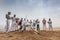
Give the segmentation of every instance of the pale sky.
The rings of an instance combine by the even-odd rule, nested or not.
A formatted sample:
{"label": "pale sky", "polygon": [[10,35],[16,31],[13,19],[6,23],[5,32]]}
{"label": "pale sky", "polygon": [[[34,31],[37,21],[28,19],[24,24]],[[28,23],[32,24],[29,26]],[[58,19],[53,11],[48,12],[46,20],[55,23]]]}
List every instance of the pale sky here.
{"label": "pale sky", "polygon": [[[51,18],[53,23],[53,27],[60,27],[60,0],[0,0],[0,25],[4,26],[6,20],[5,17],[5,13],[6,15],[9,10],[12,14],[13,15],[14,14],[18,15],[16,16],[20,18],[22,17],[25,18],[27,16],[28,19],[37,19],[37,17],[40,21],[41,22],[43,18],[46,18],[47,22],[49,18]],[[41,24],[42,26],[42,23]]]}

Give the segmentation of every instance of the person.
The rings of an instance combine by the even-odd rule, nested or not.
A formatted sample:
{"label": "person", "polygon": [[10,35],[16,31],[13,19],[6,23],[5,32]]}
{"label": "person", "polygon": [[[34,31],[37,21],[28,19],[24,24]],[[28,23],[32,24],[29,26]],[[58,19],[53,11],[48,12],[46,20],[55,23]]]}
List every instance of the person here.
{"label": "person", "polygon": [[32,25],[32,20],[30,20],[30,24]]}
{"label": "person", "polygon": [[26,31],[29,32],[30,30],[30,24],[28,18],[25,25],[26,27]]}
{"label": "person", "polygon": [[16,20],[16,16],[15,14],[12,18],[11,30],[11,31],[15,31],[16,27],[15,29],[16,22],[15,18]]}
{"label": "person", "polygon": [[40,30],[40,26],[39,23],[40,23],[38,18],[36,21],[37,30]]}
{"label": "person", "polygon": [[9,29],[9,27],[12,25],[10,24],[11,16],[10,18],[11,12],[8,12],[8,14],[6,14],[6,24],[4,32],[8,33]]}
{"label": "person", "polygon": [[46,20],[44,19],[42,20],[43,26],[43,30],[46,30]]}
{"label": "person", "polygon": [[52,26],[52,22],[50,18],[49,19],[48,24],[49,26],[49,30],[53,30]]}
{"label": "person", "polygon": [[25,29],[26,20],[25,17],[23,21],[22,19],[22,27],[21,31],[23,32]]}
{"label": "person", "polygon": [[20,31],[22,28],[22,26],[23,18],[21,18],[18,24],[20,27]]}
{"label": "person", "polygon": [[36,23],[34,19],[33,22],[33,29],[35,29]]}
{"label": "person", "polygon": [[16,32],[19,28],[18,29],[19,18],[16,18],[15,29]]}
{"label": "person", "polygon": [[38,31],[40,30],[40,26],[39,23],[40,23],[38,19],[35,21],[34,27],[35,26],[33,30],[36,31],[33,33],[37,33],[35,34],[40,33]]}

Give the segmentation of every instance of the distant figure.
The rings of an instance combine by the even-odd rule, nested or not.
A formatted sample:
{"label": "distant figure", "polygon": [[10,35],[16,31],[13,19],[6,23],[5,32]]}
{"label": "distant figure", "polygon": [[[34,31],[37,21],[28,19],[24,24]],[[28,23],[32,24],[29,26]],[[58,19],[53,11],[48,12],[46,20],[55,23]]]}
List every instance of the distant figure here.
{"label": "distant figure", "polygon": [[20,26],[20,30],[21,30],[23,25],[22,26],[23,18],[21,18],[18,24]]}
{"label": "distant figure", "polygon": [[25,29],[26,20],[25,17],[23,21],[22,19],[22,27],[21,31],[23,32]]}
{"label": "distant figure", "polygon": [[29,21],[32,26],[32,20]]}
{"label": "distant figure", "polygon": [[32,25],[33,25],[33,29],[35,29],[36,23],[36,21],[34,19]]}
{"label": "distant figure", "polygon": [[52,26],[52,22],[50,18],[48,22],[49,26],[49,30],[53,30]]}
{"label": "distant figure", "polygon": [[16,24],[16,20],[14,19],[16,19],[16,15],[15,14],[12,18],[12,20],[11,31],[15,31],[16,30],[16,26],[15,28]]}
{"label": "distant figure", "polygon": [[8,32],[10,25],[11,27],[10,23],[11,17],[10,18],[11,12],[8,12],[8,14],[6,14],[6,21],[5,32]]}
{"label": "distant figure", "polygon": [[30,23],[30,27],[32,27],[32,20],[30,20],[29,23]]}
{"label": "distant figure", "polygon": [[38,18],[36,21],[37,30],[40,30],[40,22]]}
{"label": "distant figure", "polygon": [[19,19],[20,18],[16,18],[15,30],[16,32],[19,28],[18,27]]}
{"label": "distant figure", "polygon": [[46,20],[44,19],[42,20],[43,26],[43,30],[46,30]]}
{"label": "distant figure", "polygon": [[25,25],[26,29],[26,31],[29,32],[30,30],[30,24],[28,18]]}

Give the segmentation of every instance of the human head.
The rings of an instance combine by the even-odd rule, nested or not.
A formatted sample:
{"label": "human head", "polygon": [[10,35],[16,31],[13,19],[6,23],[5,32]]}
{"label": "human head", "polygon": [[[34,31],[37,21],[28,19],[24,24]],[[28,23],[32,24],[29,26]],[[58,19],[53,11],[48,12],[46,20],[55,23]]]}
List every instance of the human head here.
{"label": "human head", "polygon": [[8,15],[12,14],[10,13],[12,12],[8,12]]}
{"label": "human head", "polygon": [[16,17],[15,13],[14,16],[15,17]]}
{"label": "human head", "polygon": [[45,20],[45,18],[42,19]]}
{"label": "human head", "polygon": [[49,20],[50,21],[51,21],[50,17]]}
{"label": "human head", "polygon": [[45,18],[42,19],[45,20]]}
{"label": "human head", "polygon": [[23,18],[20,19],[23,20]]}

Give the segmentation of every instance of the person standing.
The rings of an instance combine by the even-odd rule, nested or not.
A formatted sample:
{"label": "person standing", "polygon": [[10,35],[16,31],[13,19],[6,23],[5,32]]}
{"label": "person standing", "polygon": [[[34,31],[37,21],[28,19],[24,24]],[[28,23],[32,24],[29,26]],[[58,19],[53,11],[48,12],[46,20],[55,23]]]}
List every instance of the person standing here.
{"label": "person standing", "polygon": [[21,18],[18,24],[20,26],[19,30],[20,29],[21,31],[22,27],[23,18]]}
{"label": "person standing", "polygon": [[25,17],[23,21],[22,19],[22,27],[21,31],[23,32],[25,29],[26,21]]}
{"label": "person standing", "polygon": [[4,32],[7,32],[8,33],[9,28],[11,25],[10,24],[11,16],[10,18],[11,12],[8,12],[8,14],[6,14],[6,24]]}
{"label": "person standing", "polygon": [[42,20],[43,26],[43,30],[46,30],[46,20],[44,19]]}
{"label": "person standing", "polygon": [[29,23],[30,23],[30,27],[32,27],[32,20],[30,20]]}
{"label": "person standing", "polygon": [[26,31],[29,32],[30,30],[30,24],[28,18],[25,25],[26,25]]}
{"label": "person standing", "polygon": [[15,28],[16,22],[15,18],[16,20],[16,16],[15,14],[12,18],[11,30],[11,31],[15,31],[16,27]]}
{"label": "person standing", "polygon": [[49,25],[49,29],[50,31],[54,29],[52,27],[52,23],[51,19],[49,19],[48,24]]}
{"label": "person standing", "polygon": [[36,21],[37,30],[40,30],[40,24],[39,26],[40,23],[38,18]]}
{"label": "person standing", "polygon": [[30,24],[32,24],[32,20],[30,20]]}
{"label": "person standing", "polygon": [[16,32],[19,28],[18,29],[19,18],[14,19],[16,20],[15,26],[15,30]]}

